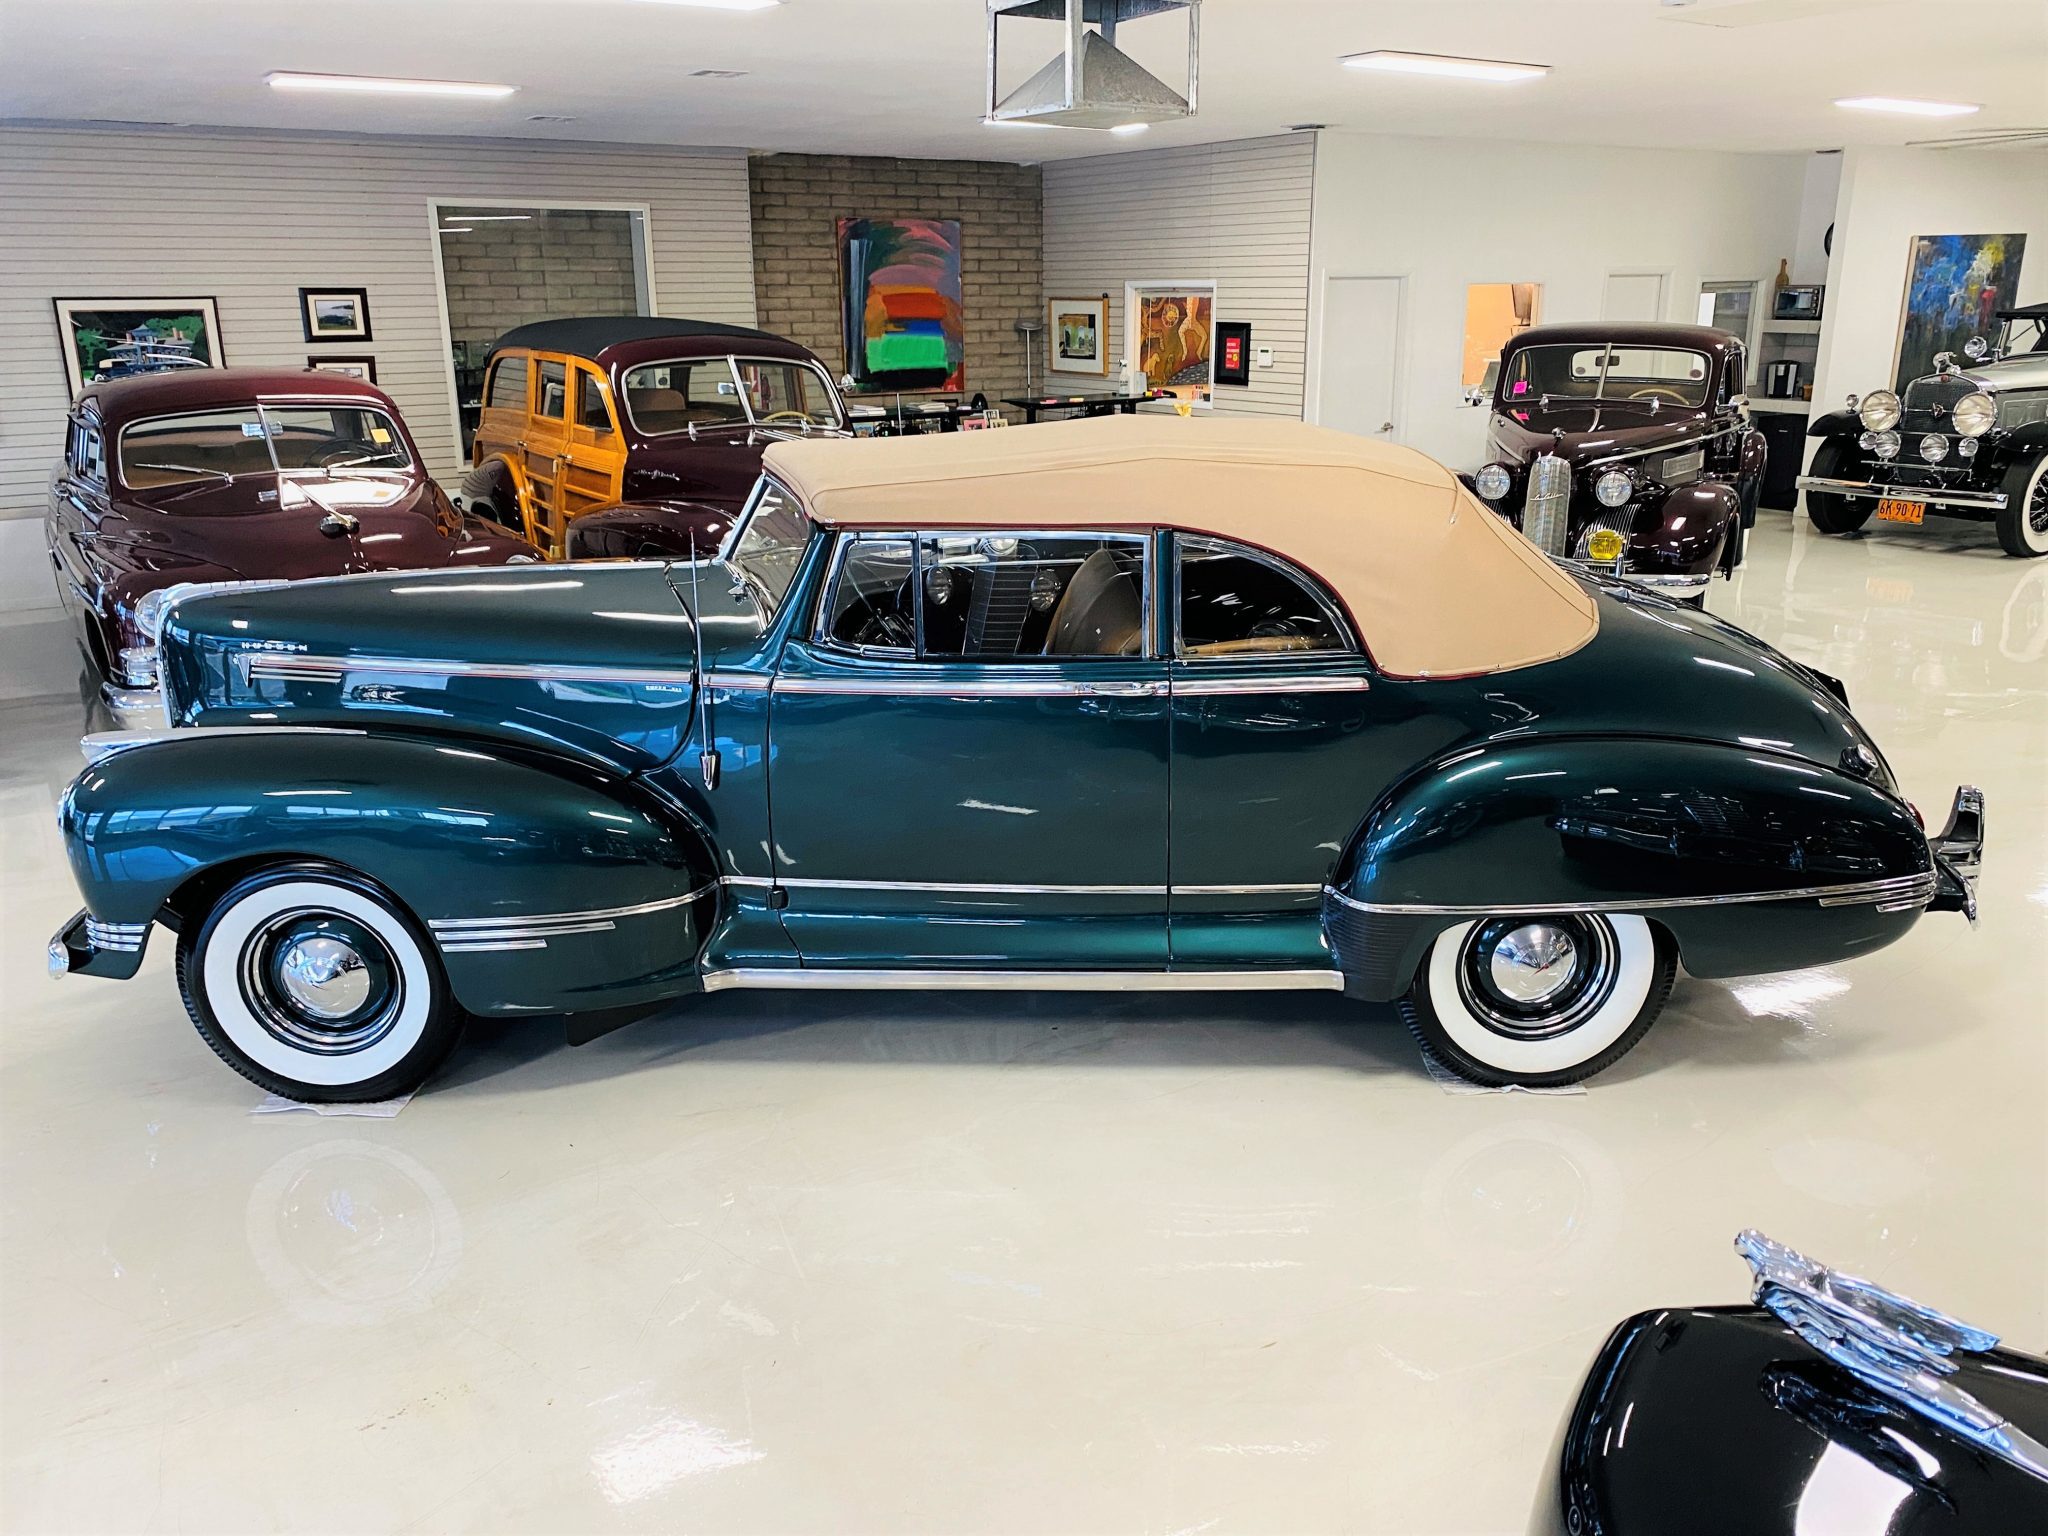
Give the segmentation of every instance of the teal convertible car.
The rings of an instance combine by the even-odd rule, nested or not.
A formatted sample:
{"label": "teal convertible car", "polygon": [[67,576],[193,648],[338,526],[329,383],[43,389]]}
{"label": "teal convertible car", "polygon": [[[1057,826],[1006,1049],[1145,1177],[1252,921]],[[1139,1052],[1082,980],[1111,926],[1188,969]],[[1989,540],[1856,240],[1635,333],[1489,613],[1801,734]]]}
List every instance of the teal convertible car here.
{"label": "teal convertible car", "polygon": [[53,971],[131,977],[157,924],[175,932],[178,980],[199,1032],[234,1068],[273,1091],[309,1099],[383,1098],[423,1081],[472,1017],[598,1016],[721,988],[1329,989],[1401,1006],[1426,1049],[1481,1082],[1558,1083],[1594,1073],[1632,1046],[1661,1010],[1678,964],[1706,978],[1833,963],[1895,941],[1927,910],[1972,910],[1984,810],[1968,788],[1931,841],[1835,684],[1727,625],[1640,588],[1556,566],[1422,455],[1294,423],[1122,418],[988,433],[781,445],[718,559],[377,575],[183,592],[165,603],[158,668],[170,732],[93,740],[60,817],[86,907],[50,945]]}

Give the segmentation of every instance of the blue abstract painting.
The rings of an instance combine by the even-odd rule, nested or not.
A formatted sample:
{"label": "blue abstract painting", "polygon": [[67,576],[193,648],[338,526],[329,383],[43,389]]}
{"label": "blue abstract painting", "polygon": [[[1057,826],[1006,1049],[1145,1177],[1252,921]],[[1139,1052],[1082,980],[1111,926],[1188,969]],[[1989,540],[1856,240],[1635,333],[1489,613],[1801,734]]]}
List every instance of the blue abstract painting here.
{"label": "blue abstract painting", "polygon": [[1897,352],[1894,387],[1902,391],[1908,383],[1931,372],[1936,354],[1953,351],[1960,361],[1964,344],[1975,335],[1991,341],[1997,333],[1996,312],[2014,304],[2026,235],[2014,234],[1919,236],[1913,241]]}

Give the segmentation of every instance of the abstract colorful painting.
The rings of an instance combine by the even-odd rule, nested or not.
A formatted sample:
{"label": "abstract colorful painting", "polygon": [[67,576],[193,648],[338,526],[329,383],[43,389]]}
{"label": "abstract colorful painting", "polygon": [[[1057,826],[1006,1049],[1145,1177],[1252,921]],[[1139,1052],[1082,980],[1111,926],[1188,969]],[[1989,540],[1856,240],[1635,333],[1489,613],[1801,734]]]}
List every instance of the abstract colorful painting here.
{"label": "abstract colorful painting", "polygon": [[1973,335],[1993,340],[1997,327],[1995,312],[2014,303],[2027,236],[2019,233],[1921,236],[1913,240],[1898,343],[1894,387],[1902,391],[1909,382],[1932,372],[1935,354],[1953,351],[1960,362],[1964,346]]}
{"label": "abstract colorful painting", "polygon": [[960,390],[965,382],[960,225],[956,220],[841,218],[837,224],[847,369],[858,391]]}
{"label": "abstract colorful painting", "polygon": [[1137,297],[1138,361],[1151,389],[1168,390],[1191,400],[1207,400],[1212,389],[1211,342],[1214,297],[1212,293],[1140,293]]}

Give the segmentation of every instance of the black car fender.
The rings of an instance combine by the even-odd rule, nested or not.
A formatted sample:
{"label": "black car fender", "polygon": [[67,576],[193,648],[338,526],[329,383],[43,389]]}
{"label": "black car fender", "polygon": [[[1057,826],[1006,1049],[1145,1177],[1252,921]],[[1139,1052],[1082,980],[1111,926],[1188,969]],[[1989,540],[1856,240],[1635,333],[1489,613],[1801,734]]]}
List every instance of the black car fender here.
{"label": "black car fender", "polygon": [[1805,435],[1811,437],[1858,436],[1863,430],[1861,421],[1856,412],[1844,409],[1818,415],[1810,421]]}
{"label": "black car fender", "polygon": [[[1642,913],[1669,930],[1689,971],[1701,977],[1789,969],[1835,959],[1886,943],[1918,915],[1918,907],[1878,913],[1878,900],[1932,891],[1933,860],[1920,825],[1904,802],[1847,773],[1767,750],[1678,738],[1576,737],[1539,739],[1469,748],[1439,758],[1390,789],[1361,824],[1336,866],[1325,919],[1349,992],[1382,1001],[1401,994],[1436,936],[1463,921],[1516,910],[1592,909]],[[1844,899],[1863,888],[1878,890],[1867,902]]]}

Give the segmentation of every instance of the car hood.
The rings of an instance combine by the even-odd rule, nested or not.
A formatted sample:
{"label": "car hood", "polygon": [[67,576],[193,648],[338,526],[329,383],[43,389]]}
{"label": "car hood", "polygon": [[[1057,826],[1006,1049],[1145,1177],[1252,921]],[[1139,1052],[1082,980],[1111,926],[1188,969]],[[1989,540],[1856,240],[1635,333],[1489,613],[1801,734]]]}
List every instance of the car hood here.
{"label": "car hood", "polygon": [[1509,406],[1495,411],[1488,429],[1494,453],[1504,461],[1522,463],[1543,452],[1554,452],[1576,464],[1586,464],[1618,455],[1656,448],[1678,449],[1715,431],[1714,419],[1708,412],[1671,407],[1652,415],[1636,406],[1587,404],[1553,405],[1546,408]]}
{"label": "car hood", "polygon": [[687,740],[700,634],[706,670],[752,654],[765,630],[765,615],[718,565],[700,569],[694,587],[702,618],[689,609],[691,584],[659,562],[567,564],[373,576],[197,594],[176,603],[165,621],[160,659],[173,724],[206,726],[269,723],[436,728],[496,741],[554,746],[606,767],[634,773],[668,760]]}

